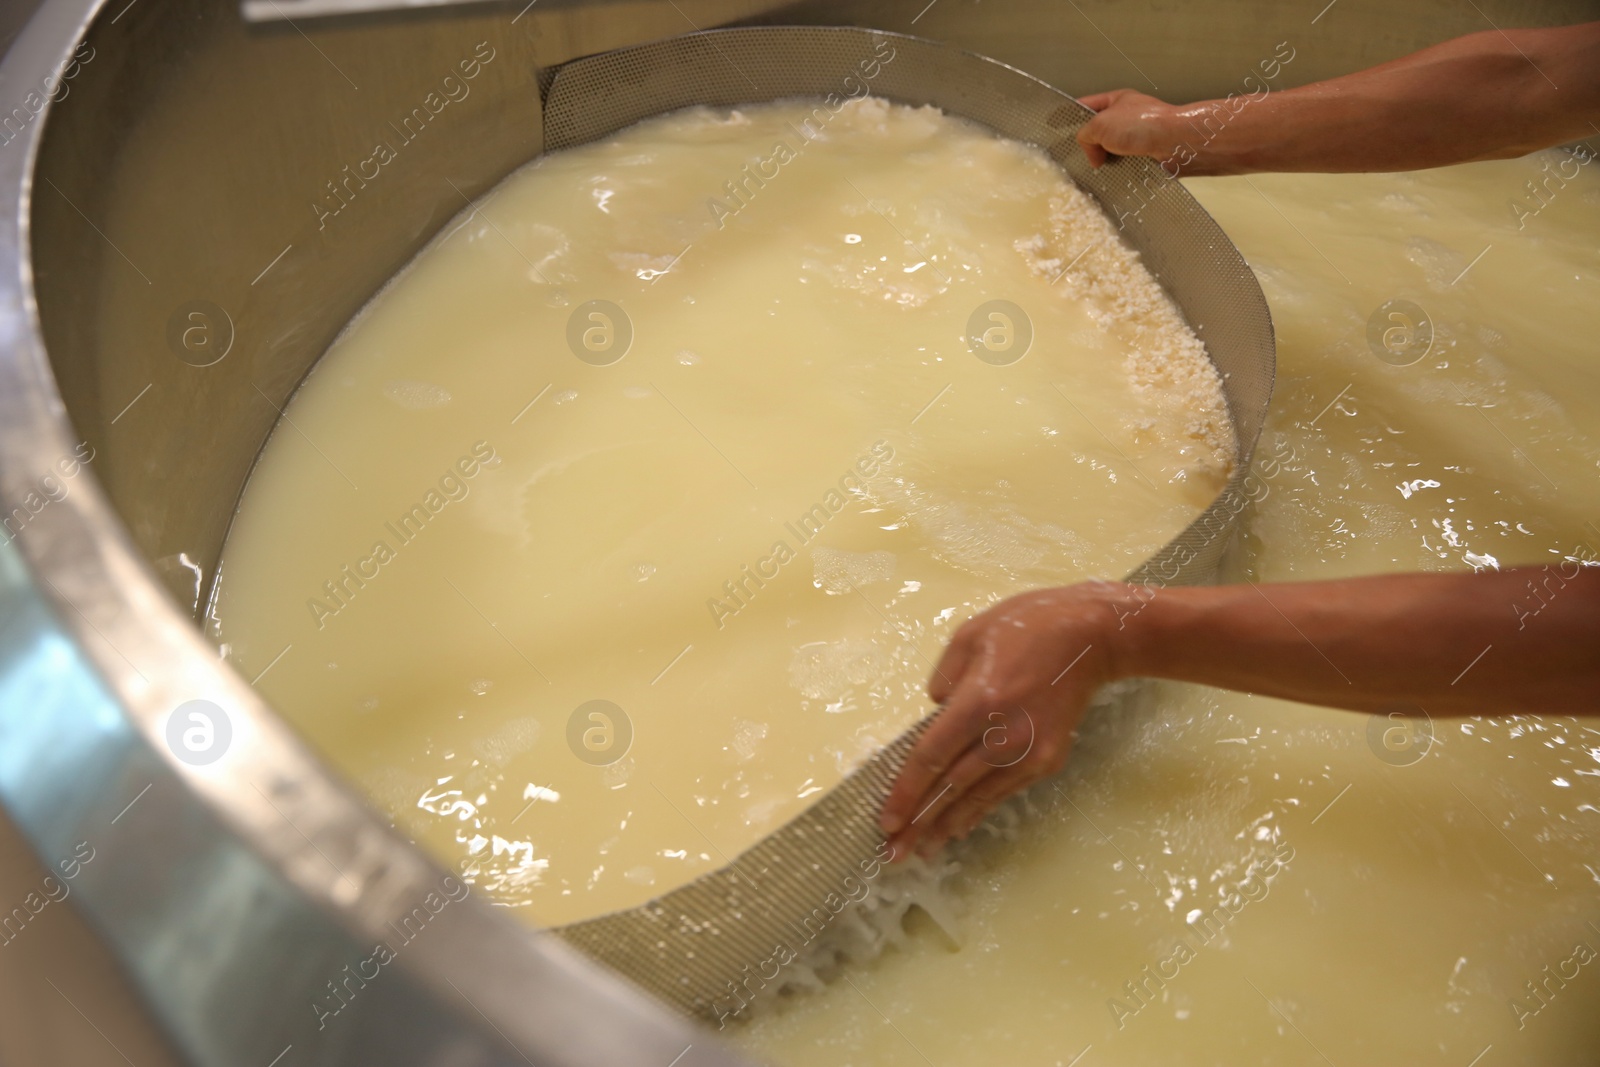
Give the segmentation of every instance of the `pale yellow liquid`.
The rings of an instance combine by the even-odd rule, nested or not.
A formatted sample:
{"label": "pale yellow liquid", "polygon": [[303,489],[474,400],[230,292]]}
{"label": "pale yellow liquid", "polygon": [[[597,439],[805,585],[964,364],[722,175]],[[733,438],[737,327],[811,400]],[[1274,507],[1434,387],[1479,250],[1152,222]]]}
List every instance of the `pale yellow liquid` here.
{"label": "pale yellow liquid", "polygon": [[[1578,942],[1600,950],[1598,732],[1593,720],[1519,718],[1436,724],[1437,743],[1416,765],[1391,766],[1372,752],[1365,716],[1183,686],[1157,686],[1129,707],[1093,718],[1066,774],[1016,842],[978,848],[955,883],[960,950],[922,924],[904,946],[732,1034],[756,1056],[795,1067],[982,1064],[1581,1065],[1594,1063],[1599,959],[1539,1001],[1523,985],[1570,965]],[[1278,389],[1258,468],[1271,492],[1250,514],[1243,568],[1259,581],[1552,562],[1600,539],[1600,375],[1593,341],[1600,332],[1600,185],[1588,167],[1519,232],[1508,203],[1539,170],[1541,157],[1401,176],[1216,179],[1188,183],[1256,267],[1272,307],[1281,350]],[[229,551],[230,589],[286,598],[282,626],[245,641],[243,617],[225,627],[242,668],[253,676],[291,639],[295,646],[259,683],[275,702],[368,782],[397,813],[416,800],[416,780],[479,760],[472,747],[523,716],[544,724],[537,742],[479,779],[488,799],[458,825],[515,816],[526,781],[562,789],[561,802],[537,802],[505,836],[530,843],[554,824],[590,769],[570,760],[561,733],[571,702],[609,695],[628,708],[640,733],[615,817],[686,850],[685,868],[717,861],[707,841],[641,797],[651,779],[712,839],[743,840],[759,827],[721,782],[787,799],[801,791],[766,772],[792,758],[803,712],[881,738],[899,722],[860,688],[853,708],[827,717],[825,700],[729,714],[735,733],[697,737],[701,714],[729,715],[707,698],[686,722],[683,700],[726,692],[720,660],[660,705],[655,694],[712,644],[700,642],[651,689],[656,663],[640,668],[641,708],[606,685],[543,701],[538,678],[449,587],[402,594],[408,566],[445,573],[559,685],[579,661],[537,655],[549,621],[527,618],[549,585],[518,593],[532,567],[549,583],[560,525],[539,528],[540,545],[501,550],[515,564],[477,571],[487,534],[475,532],[467,556],[429,546],[498,495],[489,471],[320,634],[294,618],[306,593],[367,545],[364,531],[295,576],[242,574],[249,501]],[[466,352],[464,315],[432,328],[421,313],[383,337],[389,356],[337,373],[331,356],[291,412],[298,424],[321,404],[319,445],[369,494],[387,473],[340,417],[397,377],[442,382],[453,403],[410,416],[385,442],[395,481],[374,521],[406,506],[474,439],[494,440],[506,471],[536,442],[549,453],[579,432],[573,404],[543,407],[558,392],[604,381],[601,370],[564,366],[559,339],[535,347],[508,328],[505,346],[527,362],[498,380],[411,350],[407,332],[429,330],[433,352]],[[303,441],[280,433],[281,471],[264,461],[253,496],[280,477],[285,500],[354,523],[353,492]],[[1395,296],[1421,303],[1439,332],[1433,352],[1413,367],[1389,367],[1367,350],[1366,318]],[[629,838],[620,828],[581,855],[578,880],[560,870],[564,856],[538,841],[551,865],[529,894],[539,915],[541,887],[610,879]],[[646,545],[613,551],[617,570],[655,559],[648,583],[594,585],[595,610],[643,603],[667,569]],[[470,398],[508,419],[562,368],[557,386],[506,432],[467,421],[429,437]],[[1239,882],[1254,894],[1209,942],[1193,933],[1188,913],[1213,910]],[[1182,937],[1195,953],[1142,1007],[1123,986],[1172,959]],[[948,381],[966,352],[949,340],[904,419]],[[696,747],[720,754],[721,773],[681,772],[662,754]],[[1112,572],[1136,550],[1086,524],[1081,531]],[[371,649],[339,630],[355,621],[388,629]],[[1122,479],[1117,495],[1138,483],[1114,455],[1081,447]],[[403,823],[448,856],[427,815]],[[673,423],[638,403],[663,448]],[[930,657],[947,625],[925,627],[916,647]],[[776,654],[748,665],[787,678],[788,659]],[[727,556],[744,563],[769,539],[766,530]],[[709,594],[695,586],[683,611],[687,628]],[[759,597],[719,635],[762,617]],[[261,556],[281,567],[288,546],[262,544]],[[425,594],[437,619],[405,617]],[[474,231],[487,256],[499,239],[480,224]],[[903,665],[908,703],[921,665]],[[540,323],[558,338],[565,308]],[[717,430],[684,409],[737,462]],[[501,245],[505,271],[529,269]],[[479,677],[496,683],[480,698],[467,689]],[[670,861],[648,859],[659,887]],[[839,473],[862,442],[841,446]],[[945,428],[986,442],[969,423]],[[1013,482],[1029,464],[1005,463]],[[592,291],[566,281],[576,302]]]}
{"label": "pale yellow liquid", "polygon": [[[1102,235],[1052,230],[1052,202],[1077,195],[1042,154],[938,114],[866,101],[829,118],[802,147],[806,104],[673,116],[532,166],[510,179],[417,260],[346,333],[296,396],[254,473],[226,547],[215,616],[229,655],[266,695],[420,841],[493,899],[554,925],[641,902],[724,863],[786,820],[929,709],[924,684],[951,630],[994,599],[1031,587],[1128,572],[1187,524],[1219,489],[1232,461],[1217,382],[1190,334],[1189,366],[1149,367],[1155,333],[1134,340],[1068,277],[1053,285],[1067,259]],[[976,358],[964,339],[973,310],[998,298],[1026,309],[1035,341],[1021,361],[1000,367]],[[569,318],[594,298],[623,307],[634,339],[619,362],[595,367],[567,349]],[[634,732],[626,757],[595,767],[568,745],[568,718],[597,698],[620,706]],[[734,201],[725,186],[783,139],[796,153]],[[606,749],[618,723],[583,719],[578,745]],[[1097,252],[1081,261],[1087,275],[1115,264]]]}
{"label": "pale yellow liquid", "polygon": [[[969,857],[955,894],[966,909],[959,952],[928,926],[879,960],[733,1033],[753,1053],[785,1065],[1319,1065],[1591,1065],[1600,1049],[1600,960],[1578,961],[1600,945],[1600,729],[1594,719],[1524,717],[1435,723],[1436,744],[1413,766],[1387,764],[1368,745],[1367,716],[1185,686],[1156,685],[1135,706],[1095,717],[1049,804],[1014,844],[990,843]],[[1279,341],[1279,384],[1257,467],[1271,494],[1251,511],[1243,572],[1261,581],[1543,563],[1600,550],[1600,182],[1588,166],[1519,231],[1508,200],[1526,193],[1548,155],[1398,176],[1274,176],[1187,181],[1256,268],[1271,305]],[[1364,340],[1367,316],[1393,297],[1411,298],[1429,313],[1438,336],[1431,354],[1408,368],[1380,363]],[[1188,923],[1195,908],[1210,915],[1241,882],[1251,896],[1209,941]],[[1124,988],[1146,969],[1177,975],[1135,999]],[[1462,669],[1480,650],[1461,649]]]}

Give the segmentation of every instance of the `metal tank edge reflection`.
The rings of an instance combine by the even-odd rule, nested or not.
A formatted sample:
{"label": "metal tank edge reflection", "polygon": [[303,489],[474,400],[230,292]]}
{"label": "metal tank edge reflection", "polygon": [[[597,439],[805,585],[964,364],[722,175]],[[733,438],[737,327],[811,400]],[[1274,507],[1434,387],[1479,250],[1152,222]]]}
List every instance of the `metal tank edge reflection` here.
{"label": "metal tank edge reflection", "polygon": [[[122,262],[108,244],[125,234],[99,211],[107,197],[94,172],[110,172],[174,101],[182,72],[171,47],[141,62],[137,49],[168,29],[199,59],[238,61],[263,87],[215,89],[219,110],[249,99],[292,98],[299,71],[269,72],[260,57],[284,40],[304,48],[291,31],[243,35],[230,3],[169,4],[167,27],[139,8],[66,0],[43,7],[0,65],[0,100],[21,100],[71,54],[89,28],[104,60],[73,84],[78,99],[47,106],[0,153],[0,500],[18,501],[87,435],[109,459],[33,517],[21,543],[1,546],[0,795],[48,864],[111,829],[128,843],[102,846],[77,878],[81,900],[193,1062],[260,1062],[313,1049],[278,1032],[263,1005],[276,997],[312,1029],[319,1016],[283,990],[324,988],[323,958],[354,965],[369,955],[364,939],[308,903],[307,885],[325,902],[350,896],[350,886],[325,858],[384,854],[396,867],[349,867],[363,882],[357,902],[391,891],[430,893],[440,873],[401,847],[354,797],[331,781],[202,640],[151,570],[152,526],[122,514],[144,472],[104,447],[108,431],[132,396],[102,395],[112,369],[133,355],[125,338],[98,338],[86,327],[58,344],[34,295],[49,287],[60,317],[79,314]],[[727,1062],[691,1030],[616,982],[590,977],[612,1014],[588,1019],[568,975],[595,973],[517,929],[469,905],[438,915],[471,950],[472,969],[422,937],[392,979],[368,984],[336,1026],[350,1035],[320,1063],[359,1048],[398,1063],[432,1063],[447,1055],[512,1063],[510,1052],[478,1020],[488,1018],[547,1063],[590,1062],[644,1043],[668,1062],[692,1042],[691,1062]],[[945,4],[912,29],[1006,60],[1076,92],[1130,77],[1117,57],[1071,31],[1040,35],[1041,4],[1007,17]],[[691,28],[665,3],[621,3],[534,10],[509,37],[520,3],[459,16],[494,28],[539,67]],[[168,709],[197,697],[245,710],[234,741],[257,741],[270,753],[251,763],[265,791],[234,797],[226,760],[211,771],[181,766],[157,747]],[[1336,42],[1295,76],[1309,81],[1475,28],[1472,12],[1422,28],[1370,2],[1367,13],[1395,26],[1385,44]],[[886,5],[716,3],[694,8],[703,27],[769,18],[907,28],[905,13]],[[301,275],[302,292],[335,277],[352,295],[313,303],[317,328],[335,331],[406,256],[404,241],[344,274],[354,261],[319,261]],[[337,20],[305,31],[325,43],[358,33],[378,43],[379,62],[402,67],[424,32],[454,24],[428,14],[361,26]],[[1233,69],[1254,57],[1254,41],[1233,41],[1231,52],[1199,39],[1184,54],[1194,65],[1186,85],[1228,87]],[[274,340],[285,370],[266,382],[280,402],[323,348],[312,329]],[[413,249],[460,206],[410,195],[396,217]],[[474,157],[473,191],[484,188],[540,147],[537,135]],[[237,488],[269,415],[231,425],[238,413],[219,405],[207,412],[210,428],[236,432]],[[1273,39],[1302,20],[1268,3],[1218,5]],[[319,145],[298,150],[293,127],[257,130],[316,175],[336,160]],[[1589,5],[1535,3],[1522,13],[1527,22],[1571,21]],[[215,815],[229,807],[280,865],[267,864]],[[503,991],[512,976],[540,980],[555,995],[537,1004]],[[1155,12],[1094,10],[1110,32],[1148,20]],[[242,890],[266,916],[252,932],[229,909]],[[295,966],[269,967],[284,941],[317,947]],[[229,262],[242,291],[281,244],[251,263]],[[257,211],[282,228],[302,225],[272,202]],[[141,85],[139,98],[118,104],[117,85]],[[1185,19],[1163,12],[1167,33],[1183,33]],[[399,105],[416,86],[410,81],[387,102]],[[195,256],[188,282],[212,265]],[[359,839],[340,836],[339,826],[365,828]],[[205,484],[225,496],[229,477]],[[1190,31],[1216,13],[1196,12]]]}

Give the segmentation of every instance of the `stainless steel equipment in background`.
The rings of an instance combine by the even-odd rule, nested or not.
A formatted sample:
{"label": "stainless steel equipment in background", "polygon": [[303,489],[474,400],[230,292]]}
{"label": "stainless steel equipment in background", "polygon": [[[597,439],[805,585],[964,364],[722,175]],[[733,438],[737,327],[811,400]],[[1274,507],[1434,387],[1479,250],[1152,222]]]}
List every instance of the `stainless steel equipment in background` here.
{"label": "stainless steel equipment in background", "polygon": [[[1166,4],[1119,2],[764,3],[656,0],[514,3],[248,27],[228,0],[48,0],[0,64],[0,512],[0,801],[58,883],[72,870],[70,903],[21,921],[14,939],[46,937],[45,923],[89,921],[128,982],[185,1059],[202,1064],[447,1064],[734,1063],[711,1039],[640,994],[485,906],[398,838],[328,771],[217,656],[198,628],[234,500],[286,397],[354,311],[464,203],[544,148],[540,72],[575,57],[702,28],[740,23],[850,24],[920,34],[992,56],[1074,93],[1128,84],[1171,99],[1227,94],[1285,41],[1296,54],[1274,83],[1280,88],[1368,65],[1465,31],[1592,18],[1589,3],[1430,5],[1415,10],[1369,0]],[[185,765],[161,739],[172,710],[197,697],[225,707],[234,736],[216,763]],[[86,1021],[115,1049],[121,1033],[66,971],[6,976],[7,989],[71,1011],[21,1013]],[[426,925],[374,979],[350,971],[421,908]],[[393,123],[409,131],[398,158],[375,173],[364,168],[376,132]]]}

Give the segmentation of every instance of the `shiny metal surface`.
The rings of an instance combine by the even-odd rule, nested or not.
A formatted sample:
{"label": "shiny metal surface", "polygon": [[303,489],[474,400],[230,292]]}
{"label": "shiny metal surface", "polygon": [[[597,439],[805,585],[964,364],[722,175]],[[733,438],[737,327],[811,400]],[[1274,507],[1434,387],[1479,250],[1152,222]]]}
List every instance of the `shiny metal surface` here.
{"label": "shiny metal surface", "polygon": [[250,22],[294,21],[299,19],[372,14],[391,11],[405,11],[423,8],[478,3],[483,0],[242,0],[239,6],[241,17]]}
{"label": "shiny metal surface", "polygon": [[[867,91],[904,104],[931,105],[1042,149],[1109,215],[1206,344],[1231,414],[1238,456],[1233,477],[1213,501],[1187,528],[1134,571],[1131,580],[1158,586],[1211,580],[1253,490],[1250,463],[1267,411],[1275,374],[1275,342],[1266,300],[1253,273],[1228,238],[1186,190],[1149,159],[1127,158],[1092,169],[1074,137],[1092,112],[1040,80],[979,55],[917,37],[840,27],[748,27],[689,34],[572,62],[556,70],[545,100],[546,140],[551,151],[604,138],[652,114],[696,104],[727,105],[810,96],[824,109]],[[860,871],[876,868],[886,842],[876,817],[909,752],[931,719],[922,719],[799,815],[721,868],[640,906],[558,929],[560,936],[683,1010],[714,1020],[734,1009],[741,978],[780,947],[802,954],[801,924],[825,899],[848,897]]]}
{"label": "shiny metal surface", "polygon": [[[1365,0],[1304,7],[1261,1],[1183,5],[1085,0],[1082,4],[656,2],[522,3],[248,28],[230,1],[50,0],[21,33],[0,69],[0,518],[0,801],[52,871],[88,844],[66,904],[93,922],[156,1020],[190,1062],[208,1064],[658,1063],[734,1062],[698,1030],[470,897],[444,905],[372,980],[348,977],[390,928],[441,889],[443,875],[337,781],[208,645],[197,627],[234,500],[284,400],[350,315],[464,203],[543,147],[537,73],[575,57],[696,29],[742,22],[852,24],[917,33],[987,54],[1074,93],[1128,84],[1174,99],[1225,93],[1281,40],[1297,47],[1296,82],[1352,70],[1485,25],[1548,24],[1593,17],[1592,3],[1397,6]],[[223,706],[235,731],[224,758],[202,768],[179,761],[162,738],[173,708],[196,697]],[[350,178],[388,122],[418,128],[399,159],[369,179]],[[445,85],[483,42],[493,51],[462,96]],[[76,1004],[93,1026],[105,1020],[94,1004]]]}
{"label": "shiny metal surface", "polygon": [[[42,858],[70,857],[81,842],[96,853],[75,877],[75,903],[95,921],[177,1047],[192,1063],[451,1063],[737,1062],[675,1014],[484,903],[405,843],[332,776],[228,667],[154,579],[146,560],[196,559],[183,546],[221,537],[243,476],[280,404],[340,323],[461,201],[539,149],[538,98],[523,34],[487,47],[481,22],[364,27],[360,54],[339,64],[297,35],[250,38],[226,8],[121,8],[67,61],[89,9],[60,5],[35,19],[0,73],[0,92],[44,84],[70,87],[44,119],[26,123],[0,156],[6,191],[0,334],[8,343],[0,399],[0,491],[19,506],[7,551],[6,696],[0,723],[0,796]],[[427,109],[394,200],[365,197],[335,227],[311,208],[322,184],[367,144],[381,114],[404,124],[408,99]],[[169,713],[193,698],[214,702],[232,727],[221,758],[200,767],[181,761],[164,740]],[[308,152],[293,160],[264,148],[218,83],[249,89],[247,55],[281,76],[254,110]],[[196,297],[223,306],[233,335],[218,361],[167,337],[173,311]],[[461,61],[481,63],[448,125],[430,96]],[[372,61],[405,56],[407,75],[386,86]],[[283,238],[258,265],[247,264],[242,250]],[[50,370],[34,321],[36,284],[38,324],[60,359]],[[81,438],[63,414],[57,386],[70,400]],[[37,152],[38,184],[24,179]],[[348,103],[327,99],[335,82]]]}

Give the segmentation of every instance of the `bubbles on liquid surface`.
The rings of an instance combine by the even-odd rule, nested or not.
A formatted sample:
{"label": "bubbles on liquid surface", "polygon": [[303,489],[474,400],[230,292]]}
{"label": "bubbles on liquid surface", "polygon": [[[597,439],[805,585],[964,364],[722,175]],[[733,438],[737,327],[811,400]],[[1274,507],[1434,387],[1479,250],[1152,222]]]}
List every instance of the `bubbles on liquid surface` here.
{"label": "bubbles on liquid surface", "polygon": [[813,574],[813,585],[829,594],[842,595],[862,586],[891,579],[895,574],[896,554],[883,550],[856,552],[819,547],[812,550]]}
{"label": "bubbles on liquid surface", "polygon": [[849,687],[874,683],[893,666],[889,654],[870,640],[845,638],[835,641],[813,642],[799,647],[791,660],[789,674],[791,685],[807,698],[817,700],[839,698]]}

